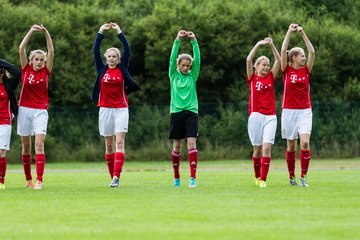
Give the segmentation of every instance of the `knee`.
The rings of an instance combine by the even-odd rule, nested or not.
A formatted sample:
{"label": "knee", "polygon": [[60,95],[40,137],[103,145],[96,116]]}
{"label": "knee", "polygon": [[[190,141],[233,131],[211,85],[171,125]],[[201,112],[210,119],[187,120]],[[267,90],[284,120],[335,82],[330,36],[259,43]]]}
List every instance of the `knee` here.
{"label": "knee", "polygon": [[44,153],[44,142],[40,141],[36,141],[38,142],[35,142],[35,152],[38,153]]}
{"label": "knee", "polygon": [[30,143],[22,143],[22,149],[24,154],[30,154],[31,147]]}
{"label": "knee", "polygon": [[116,143],[116,147],[117,151],[121,151],[119,150],[124,151],[124,145],[125,145],[124,141],[117,141]]}
{"label": "knee", "polygon": [[261,147],[258,147],[254,146],[254,151],[253,156],[257,158],[261,157]]}
{"label": "knee", "polygon": [[263,147],[263,156],[270,157],[271,155],[271,147],[269,146],[265,146],[267,147]]}
{"label": "knee", "polygon": [[113,147],[114,147],[112,142],[106,142],[105,146],[108,153],[108,151],[114,152],[113,151]]}
{"label": "knee", "polygon": [[302,141],[301,145],[301,149],[308,150],[309,148],[309,141]]}
{"label": "knee", "polygon": [[2,158],[6,157],[6,151],[8,151],[4,149],[0,149],[0,157]]}

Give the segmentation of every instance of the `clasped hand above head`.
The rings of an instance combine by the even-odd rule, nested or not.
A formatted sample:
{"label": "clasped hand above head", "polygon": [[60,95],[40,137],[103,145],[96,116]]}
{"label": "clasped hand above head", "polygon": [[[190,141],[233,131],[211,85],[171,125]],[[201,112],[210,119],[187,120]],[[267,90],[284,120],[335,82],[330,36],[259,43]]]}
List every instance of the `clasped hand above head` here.
{"label": "clasped hand above head", "polygon": [[177,35],[177,38],[175,39],[180,40],[185,37],[191,39],[189,40],[193,40],[196,39],[195,35],[192,31],[180,30]]}
{"label": "clasped hand above head", "polygon": [[121,29],[120,29],[119,25],[113,22],[108,22],[110,23],[106,23],[101,26],[99,30],[100,33],[104,33],[102,32],[112,29],[116,30],[118,34],[121,33]]}

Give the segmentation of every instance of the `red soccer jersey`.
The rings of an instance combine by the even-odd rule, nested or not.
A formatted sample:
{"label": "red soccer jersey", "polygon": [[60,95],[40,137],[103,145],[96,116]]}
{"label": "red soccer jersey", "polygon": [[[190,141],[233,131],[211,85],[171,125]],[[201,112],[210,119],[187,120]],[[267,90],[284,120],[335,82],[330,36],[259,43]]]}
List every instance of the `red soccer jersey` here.
{"label": "red soccer jersey", "polygon": [[294,68],[288,65],[282,73],[283,83],[284,87],[282,104],[282,108],[293,109],[306,109],[311,108],[310,90],[309,75],[311,74],[308,69],[307,65],[304,66],[298,69],[294,69]]}
{"label": "red soccer jersey", "polygon": [[98,104],[99,107],[118,108],[124,108],[128,107],[128,100],[125,92],[123,75],[119,68],[108,68],[101,80],[100,85],[100,94]]}
{"label": "red soccer jersey", "polygon": [[48,109],[48,80],[51,73],[48,70],[46,66],[39,71],[35,71],[31,65],[27,64],[23,70],[22,68],[22,87],[20,93],[19,101],[18,105],[31,108],[42,109]]}
{"label": "red soccer jersey", "polygon": [[3,83],[0,83],[0,124],[3,125],[3,124],[10,125],[11,123],[11,118],[12,114],[10,106],[10,102],[6,91]]}
{"label": "red soccer jersey", "polygon": [[246,76],[250,93],[249,98],[248,110],[249,116],[253,112],[258,112],[267,115],[276,115],[275,98],[274,84],[275,80],[272,72],[271,71],[264,77],[259,76],[253,73],[250,79]]}

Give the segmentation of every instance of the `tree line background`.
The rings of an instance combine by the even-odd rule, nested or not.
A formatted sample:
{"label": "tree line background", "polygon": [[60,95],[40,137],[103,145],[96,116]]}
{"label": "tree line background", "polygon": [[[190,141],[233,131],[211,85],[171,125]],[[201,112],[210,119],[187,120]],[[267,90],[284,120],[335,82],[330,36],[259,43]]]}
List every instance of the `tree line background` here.
{"label": "tree line background", "polygon": [[[279,51],[284,37],[290,23],[300,23],[315,48],[315,63],[311,80],[312,99],[314,107],[314,126],[316,133],[311,136],[318,157],[344,157],[359,156],[359,116],[360,89],[359,78],[360,66],[357,62],[360,56],[360,2],[355,0],[286,1],[282,0],[265,1],[227,0],[117,0],[82,0],[72,1],[56,0],[22,1],[0,0],[0,57],[19,65],[18,47],[22,39],[33,24],[43,24],[49,31],[53,39],[55,50],[53,73],[49,83],[50,115],[46,149],[49,161],[94,161],[102,159],[104,147],[97,131],[97,107],[89,100],[96,74],[92,54],[92,47],[96,32],[103,23],[111,21],[118,23],[130,42],[132,49],[130,72],[143,90],[129,96],[131,114],[129,132],[127,139],[127,157],[132,160],[167,160],[171,144],[167,139],[169,120],[169,86],[167,73],[169,57],[173,41],[180,29],[192,30],[196,35],[201,49],[201,70],[197,87],[200,106],[200,128],[199,147],[205,159],[234,158],[246,158],[252,153],[246,130],[248,89],[246,82],[246,57],[256,42],[268,36],[272,38]],[[113,30],[105,33],[102,51],[111,46],[122,48]],[[43,34],[35,33],[26,50],[47,48]],[[10,161],[18,162],[20,155],[20,141],[14,134],[12,138],[12,148],[9,154]],[[282,157],[285,143],[278,134],[273,156]],[[289,47],[299,46],[306,49],[301,37],[295,34],[291,39]],[[277,103],[281,102],[282,82],[279,73],[276,84]],[[267,55],[273,60],[270,48],[262,47],[256,56]],[[191,45],[185,42],[181,46],[180,52],[191,52]],[[278,105],[278,118],[281,111]]]}

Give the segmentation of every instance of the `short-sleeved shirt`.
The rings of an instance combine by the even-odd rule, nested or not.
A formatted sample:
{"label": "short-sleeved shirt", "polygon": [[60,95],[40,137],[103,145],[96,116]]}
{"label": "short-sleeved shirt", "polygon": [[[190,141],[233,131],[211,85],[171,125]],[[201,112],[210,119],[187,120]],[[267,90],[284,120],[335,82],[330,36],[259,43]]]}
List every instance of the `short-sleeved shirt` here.
{"label": "short-sleeved shirt", "polygon": [[3,83],[0,83],[0,125],[10,125],[11,123],[11,118],[12,114],[10,106],[10,102],[6,91]]}
{"label": "short-sleeved shirt", "polygon": [[101,80],[100,85],[100,94],[98,102],[98,107],[119,108],[128,108],[128,100],[125,91],[123,74],[119,68],[108,68]]}
{"label": "short-sleeved shirt", "polygon": [[39,109],[48,109],[48,81],[51,74],[45,65],[41,70],[35,71],[33,67],[28,64],[22,69],[22,87],[20,93],[18,105],[20,106]]}
{"label": "short-sleeved shirt", "polygon": [[288,65],[282,73],[284,89],[283,93],[282,108],[291,109],[306,109],[311,108],[310,89],[309,76],[311,73],[306,65],[297,69],[294,68]]}
{"label": "short-sleeved shirt", "polygon": [[276,115],[276,106],[274,85],[275,81],[274,77],[271,71],[264,77],[262,77],[253,73],[249,80],[248,76],[246,78],[250,92],[249,97],[248,110],[249,116],[253,112],[257,112],[266,115]]}

